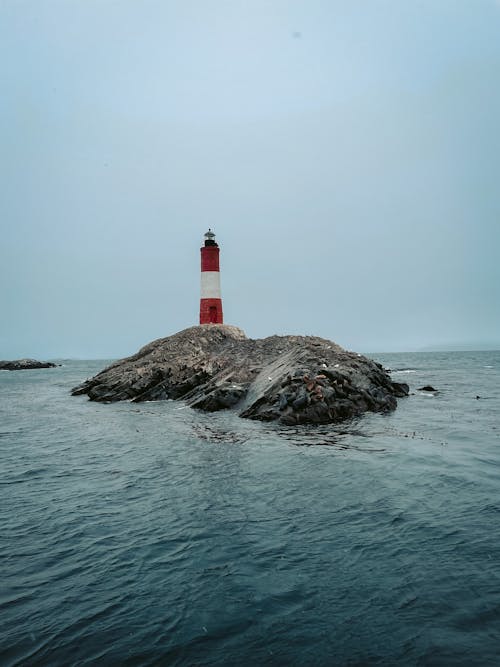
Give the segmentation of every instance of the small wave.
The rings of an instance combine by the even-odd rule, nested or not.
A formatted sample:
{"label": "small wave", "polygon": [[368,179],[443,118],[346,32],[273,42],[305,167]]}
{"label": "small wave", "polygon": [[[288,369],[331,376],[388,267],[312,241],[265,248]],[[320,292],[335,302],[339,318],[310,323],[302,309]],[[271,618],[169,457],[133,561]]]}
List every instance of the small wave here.
{"label": "small wave", "polygon": [[5,609],[11,606],[21,604],[25,602],[34,598],[34,591],[28,591],[18,595],[13,595],[0,598],[0,609]]}
{"label": "small wave", "polygon": [[500,505],[490,504],[483,507],[480,511],[482,512],[495,514],[500,513]]}
{"label": "small wave", "polygon": [[413,605],[418,601],[418,595],[414,595],[403,599],[399,605],[400,610],[401,609],[405,609]]}
{"label": "small wave", "polygon": [[197,425],[193,427],[193,431],[199,439],[211,442],[217,442],[238,444],[239,443],[246,442],[247,438],[245,435],[226,430],[211,427],[207,425]]}
{"label": "small wave", "polygon": [[389,372],[394,373],[405,373],[409,374],[411,373],[415,373],[418,371],[415,369],[409,369],[403,368],[401,369],[393,369]]}

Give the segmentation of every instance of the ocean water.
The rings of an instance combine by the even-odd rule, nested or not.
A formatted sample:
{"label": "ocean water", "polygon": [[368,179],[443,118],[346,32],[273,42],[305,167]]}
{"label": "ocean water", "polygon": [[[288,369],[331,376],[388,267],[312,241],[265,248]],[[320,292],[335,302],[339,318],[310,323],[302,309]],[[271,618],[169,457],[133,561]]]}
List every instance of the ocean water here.
{"label": "ocean water", "polygon": [[[63,362],[61,368],[0,373],[0,665],[425,665],[500,665],[500,352],[372,355],[393,370],[393,379],[410,383],[411,393],[391,415],[368,415],[337,427],[286,428],[239,419],[234,413],[200,414],[176,402],[97,404],[69,394],[70,388],[100,370],[106,362]],[[416,391],[426,383],[440,390],[431,395]]]}

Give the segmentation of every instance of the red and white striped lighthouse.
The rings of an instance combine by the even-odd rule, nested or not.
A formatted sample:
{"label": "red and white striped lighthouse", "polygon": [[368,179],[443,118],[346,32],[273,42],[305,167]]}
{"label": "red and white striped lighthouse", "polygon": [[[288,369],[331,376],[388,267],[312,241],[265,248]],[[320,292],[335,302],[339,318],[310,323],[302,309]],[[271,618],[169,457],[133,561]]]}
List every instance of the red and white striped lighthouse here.
{"label": "red and white striped lighthouse", "polygon": [[219,258],[219,247],[215,240],[215,234],[209,229],[205,236],[204,246],[200,248],[201,254],[201,287],[200,310],[200,324],[223,324],[223,318],[222,303],[220,285]]}

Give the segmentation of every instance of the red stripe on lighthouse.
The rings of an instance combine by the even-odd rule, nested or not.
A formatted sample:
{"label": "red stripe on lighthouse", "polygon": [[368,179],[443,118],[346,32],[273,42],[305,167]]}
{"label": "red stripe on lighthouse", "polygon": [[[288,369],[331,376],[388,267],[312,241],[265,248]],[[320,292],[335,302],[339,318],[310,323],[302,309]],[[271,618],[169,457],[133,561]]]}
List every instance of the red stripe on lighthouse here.
{"label": "red stripe on lighthouse", "polygon": [[200,298],[200,324],[223,324],[222,300],[213,298]]}
{"label": "red stripe on lighthouse", "polygon": [[210,246],[208,247],[201,247],[201,271],[219,271],[219,246]]}
{"label": "red stripe on lighthouse", "polygon": [[215,235],[209,230],[205,235],[205,243],[201,249],[201,284],[200,307],[200,324],[223,324],[222,298],[221,300],[219,265],[219,248],[215,240]]}

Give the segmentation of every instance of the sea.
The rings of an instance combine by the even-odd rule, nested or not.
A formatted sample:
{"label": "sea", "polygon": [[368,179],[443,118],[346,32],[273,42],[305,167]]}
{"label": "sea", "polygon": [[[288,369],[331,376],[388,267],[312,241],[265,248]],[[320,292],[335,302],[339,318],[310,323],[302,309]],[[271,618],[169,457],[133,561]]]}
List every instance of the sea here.
{"label": "sea", "polygon": [[[235,412],[201,413],[176,401],[100,404],[70,395],[70,389],[106,366],[108,361],[58,361],[58,368],[0,373],[0,666],[126,665],[221,665],[352,666],[379,665],[500,666],[500,352],[480,351],[370,355],[391,370],[393,380],[409,383],[410,393],[392,414],[368,414],[340,425],[296,428],[240,419]],[[418,390],[430,384],[436,392]]]}

